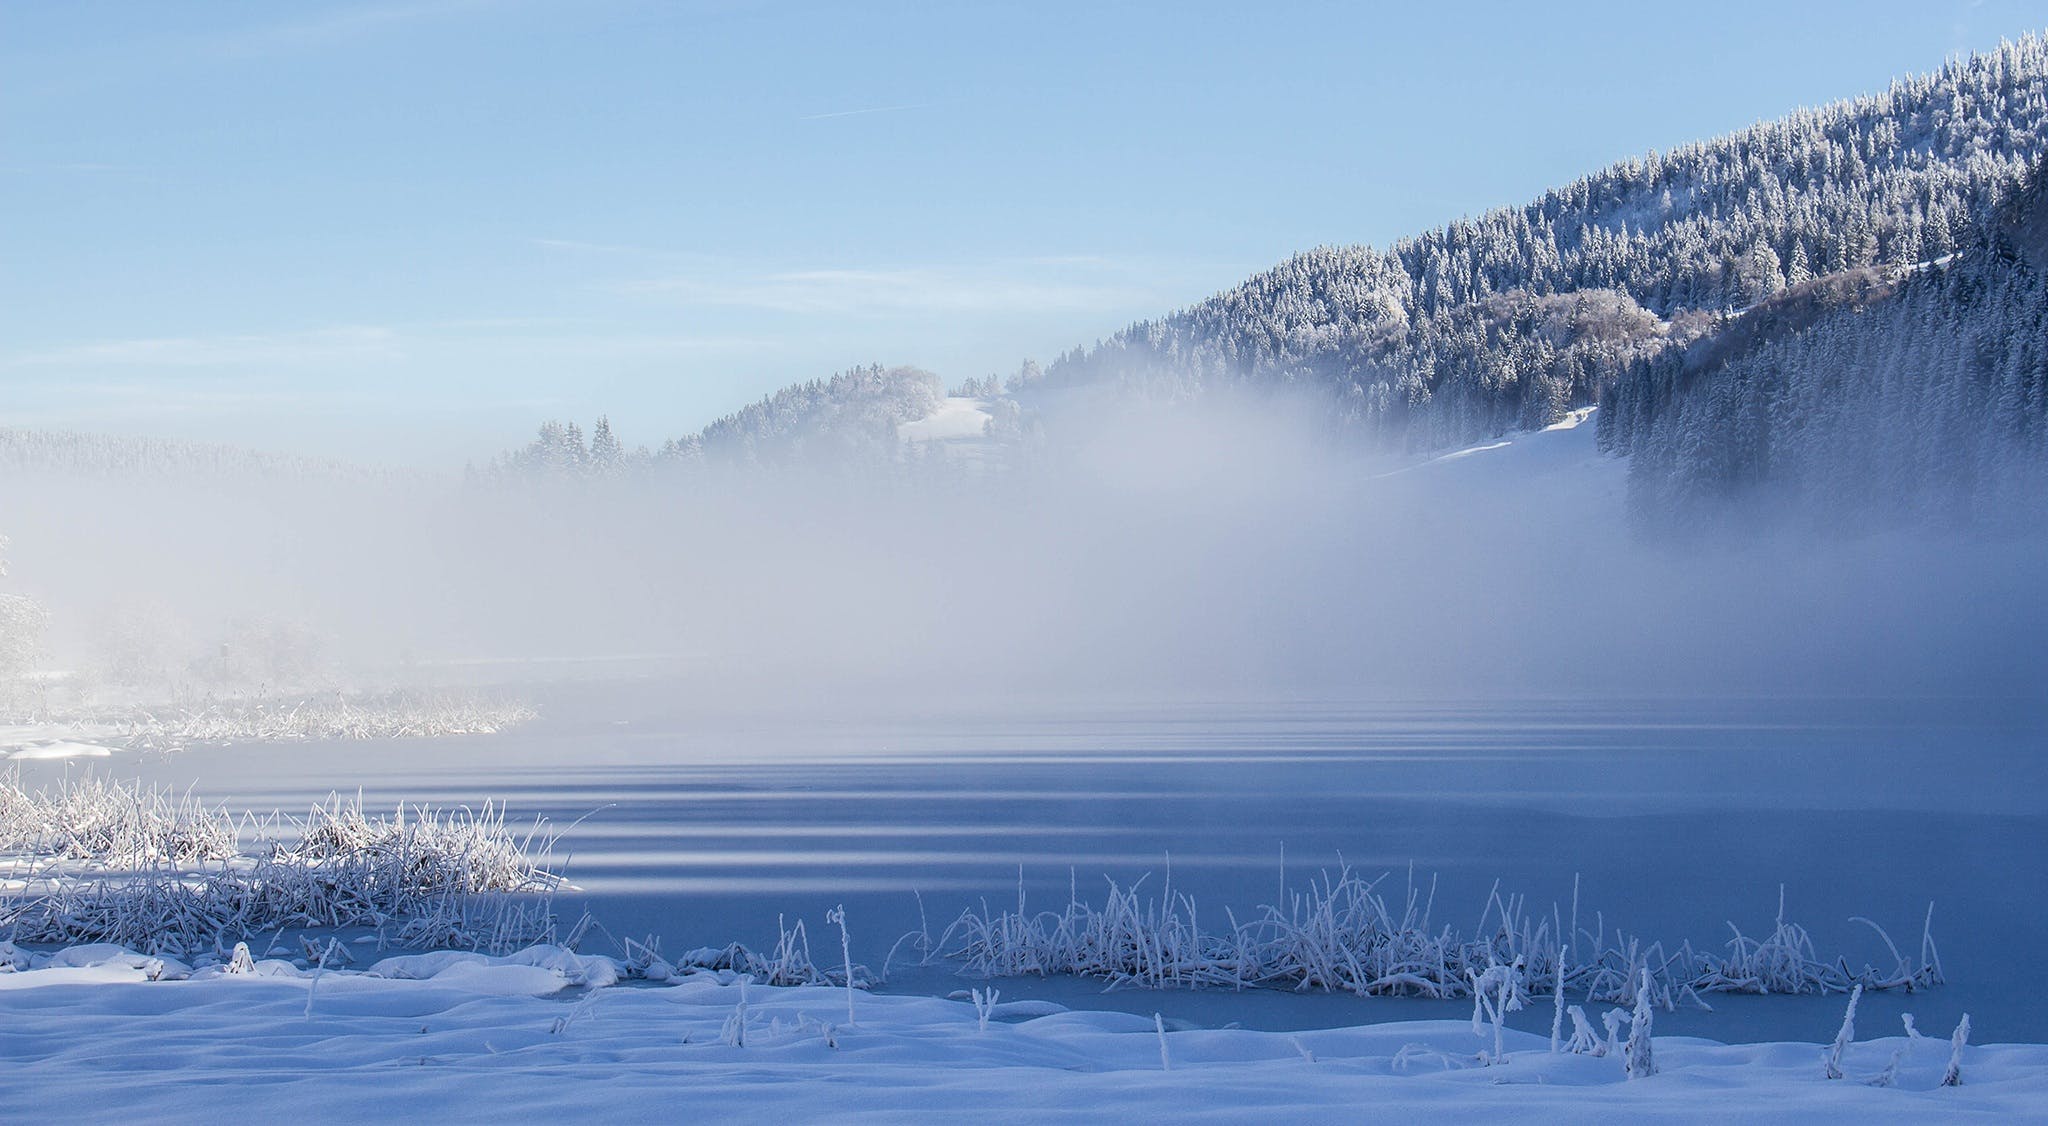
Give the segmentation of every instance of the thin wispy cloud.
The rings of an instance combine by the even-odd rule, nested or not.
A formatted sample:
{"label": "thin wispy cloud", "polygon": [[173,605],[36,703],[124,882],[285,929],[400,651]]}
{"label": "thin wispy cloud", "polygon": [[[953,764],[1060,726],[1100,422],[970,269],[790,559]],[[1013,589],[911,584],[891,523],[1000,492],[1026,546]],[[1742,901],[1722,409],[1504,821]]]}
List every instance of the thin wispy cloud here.
{"label": "thin wispy cloud", "polygon": [[351,397],[345,390],[328,388],[251,387],[192,384],[168,385],[159,381],[135,380],[110,382],[67,382],[62,389],[73,399],[94,399],[112,403],[127,411],[164,413],[262,405],[300,405]]}
{"label": "thin wispy cloud", "polygon": [[76,342],[0,355],[0,372],[17,372],[32,380],[41,372],[60,379],[68,390],[89,394],[94,387],[124,389],[133,386],[122,379],[87,381],[66,373],[132,371],[179,375],[195,386],[213,377],[250,375],[287,381],[299,373],[385,370],[393,365],[450,360],[461,366],[513,355],[523,359],[668,358],[772,351],[779,343],[773,339],[747,335],[643,332],[545,317],[481,317],[442,320],[403,326],[346,326],[294,332],[122,338]]}
{"label": "thin wispy cloud", "polygon": [[415,420],[439,411],[468,428],[496,427],[502,434],[519,434],[533,420],[576,402],[569,373],[658,373],[665,380],[747,367],[787,353],[788,339],[730,333],[659,332],[557,317],[476,317],[414,322],[392,326],[350,326],[295,332],[87,340],[0,355],[0,398],[8,402],[7,424],[89,430],[167,425],[219,436],[259,433],[257,420],[402,414]]}
{"label": "thin wispy cloud", "polygon": [[13,368],[135,366],[166,368],[214,368],[279,365],[292,366],[349,359],[365,360],[398,354],[399,336],[390,328],[375,326],[350,326],[282,333],[130,338],[81,342],[19,353],[0,360],[0,366]]}
{"label": "thin wispy cloud", "polygon": [[662,253],[651,248],[624,244],[604,243],[581,240],[544,237],[536,237],[529,240],[532,244],[546,249],[576,253],[648,255]]}
{"label": "thin wispy cloud", "polygon": [[[17,78],[10,92],[15,98],[63,98],[112,81],[135,81],[157,72],[352,44],[386,34],[504,7],[505,0],[406,0],[398,2],[352,6],[297,18],[257,23],[205,26],[198,20],[186,20],[187,30],[130,39],[115,35],[67,50],[41,50],[20,58],[34,61],[34,78]],[[291,11],[290,6],[276,5],[262,10]]]}
{"label": "thin wispy cloud", "polygon": [[548,250],[571,255],[623,257],[659,259],[675,262],[693,262],[709,264],[715,261],[712,256],[699,252],[683,251],[647,245],[552,237],[534,237],[527,240],[530,244]]}
{"label": "thin wispy cloud", "polygon": [[883,268],[821,268],[752,273],[693,273],[623,282],[614,287],[622,293],[666,298],[690,305],[736,307],[790,314],[858,316],[885,316],[960,313],[1021,313],[1118,308],[1157,300],[1152,287],[1134,282],[1126,273],[1087,263],[1036,263],[1019,260],[1011,262]]}
{"label": "thin wispy cloud", "polygon": [[434,342],[433,347],[454,351],[460,349],[473,355],[481,345],[500,346],[530,360],[537,357],[575,363],[598,359],[675,359],[769,352],[783,346],[783,342],[772,338],[739,334],[711,334],[636,332],[594,330],[587,332],[566,332],[493,333],[486,337]]}
{"label": "thin wispy cloud", "polygon": [[545,328],[557,328],[576,323],[569,318],[550,316],[525,317],[521,316],[482,316],[452,318],[429,322],[427,327],[440,330],[490,332],[523,331]]}
{"label": "thin wispy cloud", "polygon": [[16,175],[123,175],[140,173],[146,171],[142,166],[90,161],[60,161],[40,164],[0,166],[0,172]]}
{"label": "thin wispy cloud", "polygon": [[927,108],[930,103],[913,103],[896,105],[869,107],[804,115],[797,119],[804,121],[815,121],[878,114],[892,113]]}
{"label": "thin wispy cloud", "polygon": [[421,2],[395,3],[358,7],[313,18],[254,26],[226,31],[204,42],[211,51],[225,55],[254,55],[282,49],[323,45],[393,28],[487,10],[499,5],[500,0],[425,0]]}
{"label": "thin wispy cloud", "polygon": [[1023,257],[1017,261],[1028,265],[1045,266],[1119,268],[1125,265],[1112,258],[1098,254],[1052,254]]}

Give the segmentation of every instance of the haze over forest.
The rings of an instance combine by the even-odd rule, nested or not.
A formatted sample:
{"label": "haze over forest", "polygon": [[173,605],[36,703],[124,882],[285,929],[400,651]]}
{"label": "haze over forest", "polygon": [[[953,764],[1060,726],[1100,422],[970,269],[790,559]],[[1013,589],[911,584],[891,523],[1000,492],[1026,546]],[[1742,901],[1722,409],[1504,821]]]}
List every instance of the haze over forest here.
{"label": "haze over forest", "polygon": [[[2040,166],[2048,120],[2048,46],[2032,37],[1868,96],[1595,173],[1535,200],[1389,246],[1311,249],[1215,297],[998,380],[871,366],[788,389],[696,433],[629,450],[607,420],[550,422],[532,443],[465,474],[387,471],[216,448],[16,430],[0,434],[0,459],[26,488],[9,499],[16,590],[48,605],[50,659],[179,682],[234,631],[281,631],[299,649],[276,677],[468,659],[661,655],[721,685],[745,679],[765,693],[882,686],[903,694],[1028,692],[1365,693],[2019,690],[2040,673],[2041,604],[2025,594],[2036,562],[2048,394]],[[1471,458],[1393,471],[1468,446]],[[1599,406],[1581,429],[1537,432]]]}

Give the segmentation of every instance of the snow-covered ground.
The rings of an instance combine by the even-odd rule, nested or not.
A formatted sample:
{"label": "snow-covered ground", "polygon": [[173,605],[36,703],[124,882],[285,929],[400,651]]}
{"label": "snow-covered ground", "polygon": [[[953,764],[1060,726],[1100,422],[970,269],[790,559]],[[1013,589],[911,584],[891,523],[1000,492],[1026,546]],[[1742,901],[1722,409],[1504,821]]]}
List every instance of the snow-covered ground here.
{"label": "snow-covered ground", "polygon": [[907,442],[953,442],[982,439],[991,417],[981,399],[953,396],[945,399],[933,413],[923,418],[898,425],[899,438]]}
{"label": "snow-covered ground", "polygon": [[[1626,482],[1627,462],[1602,455],[1597,448],[1597,407],[1574,410],[1561,420],[1539,431],[1517,432],[1468,447],[1436,454],[1377,475],[1377,479],[1488,493],[1551,504],[1584,522],[1612,525],[1622,520],[1622,503]],[[1451,498],[1436,493],[1439,501]]]}
{"label": "snow-covered ground", "polygon": [[605,980],[601,963],[543,947],[504,960],[457,954],[390,960],[362,972],[316,972],[265,961],[243,975],[203,969],[187,980],[148,980],[161,966],[104,948],[0,978],[0,1120],[185,1122],[262,1121],[737,1121],[898,1120],[931,1113],[1004,1119],[1336,1121],[1592,1120],[1865,1122],[2042,1120],[2048,1113],[2048,1046],[1984,1045],[1963,1049],[1960,1087],[1940,1086],[1951,1052],[1944,1029],[1871,1028],[1841,1056],[1842,1079],[1824,1079],[1820,1043],[1729,1044],[1652,1036],[1656,1075],[1629,1081],[1620,1055],[1553,1054],[1547,1037],[1509,1031],[1504,1062],[1481,1065],[1493,1042],[1462,1020],[1398,1023],[1294,1033],[1178,1028],[1147,1016],[996,1002],[984,1025],[973,1003],[928,997],[855,995],[827,987],[765,988],[707,972],[652,986],[572,987],[572,981]]}

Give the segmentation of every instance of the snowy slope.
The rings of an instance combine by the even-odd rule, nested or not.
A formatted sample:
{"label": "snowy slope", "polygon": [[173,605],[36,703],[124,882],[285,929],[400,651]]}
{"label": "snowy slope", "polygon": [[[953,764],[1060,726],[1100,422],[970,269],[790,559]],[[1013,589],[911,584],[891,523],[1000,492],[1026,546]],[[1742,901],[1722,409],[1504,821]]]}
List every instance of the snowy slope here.
{"label": "snowy slope", "polygon": [[[343,972],[318,977],[277,962],[258,963],[253,974],[151,982],[136,956],[79,956],[66,965],[0,975],[0,1119],[170,1122],[430,1120],[606,1121],[892,1121],[934,1112],[1036,1119],[1349,1121],[1366,1108],[1381,1121],[1590,1120],[1871,1122],[2040,1119],[2048,1105],[2048,1046],[1971,1046],[1962,1055],[1962,1087],[1939,1086],[1950,1051],[1946,1040],[1889,1035],[1849,1046],[1840,1081],[1824,1079],[1818,1044],[1725,1045],[1678,1037],[1653,1040],[1658,1075],[1627,1082],[1618,1056],[1552,1054],[1546,1039],[1508,1032],[1505,1061],[1481,1067],[1474,1053],[1492,1044],[1463,1021],[1420,1022],[1298,1033],[1157,1028],[1149,1017],[1000,1003],[984,1028],[971,1004],[925,997],[855,995],[834,988],[747,988],[726,975],[696,974],[662,986],[566,989],[579,960],[545,947],[508,960],[452,954],[378,965],[378,973],[416,975],[414,981]],[[1899,1055],[1892,1087],[1869,1085]]]}
{"label": "snowy slope", "polygon": [[953,396],[947,398],[930,414],[920,419],[900,424],[898,428],[899,437],[906,442],[953,442],[982,439],[991,416],[980,399]]}
{"label": "snowy slope", "polygon": [[[1603,455],[1597,447],[1597,408],[1584,408],[1541,430],[1513,432],[1476,445],[1441,453],[1378,474],[1370,484],[1411,498],[1430,510],[1456,514],[1472,527],[1547,529],[1535,538],[1605,540],[1627,527],[1627,460]],[[1513,537],[1502,531],[1503,542]]]}
{"label": "snowy slope", "polygon": [[1382,475],[1388,478],[1405,474],[1487,476],[1489,484],[1503,485],[1566,474],[1587,479],[1580,483],[1597,486],[1606,478],[1620,479],[1625,473],[1626,462],[1602,456],[1596,447],[1596,407],[1572,411],[1563,420],[1537,431],[1519,431],[1484,443],[1444,453]]}

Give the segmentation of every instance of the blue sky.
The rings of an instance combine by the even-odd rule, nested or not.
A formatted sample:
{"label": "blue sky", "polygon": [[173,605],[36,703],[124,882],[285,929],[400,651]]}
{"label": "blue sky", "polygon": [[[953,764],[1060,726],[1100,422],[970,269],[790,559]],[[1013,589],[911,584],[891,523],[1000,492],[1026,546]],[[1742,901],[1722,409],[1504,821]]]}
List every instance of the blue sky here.
{"label": "blue sky", "polygon": [[542,418],[610,414],[628,441],[658,443],[779,386],[869,361],[922,364],[954,380],[1013,368],[1201,298],[1296,250],[1323,243],[1377,243],[1529,196],[1610,162],[1860,92],[2048,23],[2048,0],[1760,4],[826,4],[617,0],[395,0],[378,4],[7,2],[0,16],[0,423],[170,435],[412,463],[455,462],[518,443]]}

